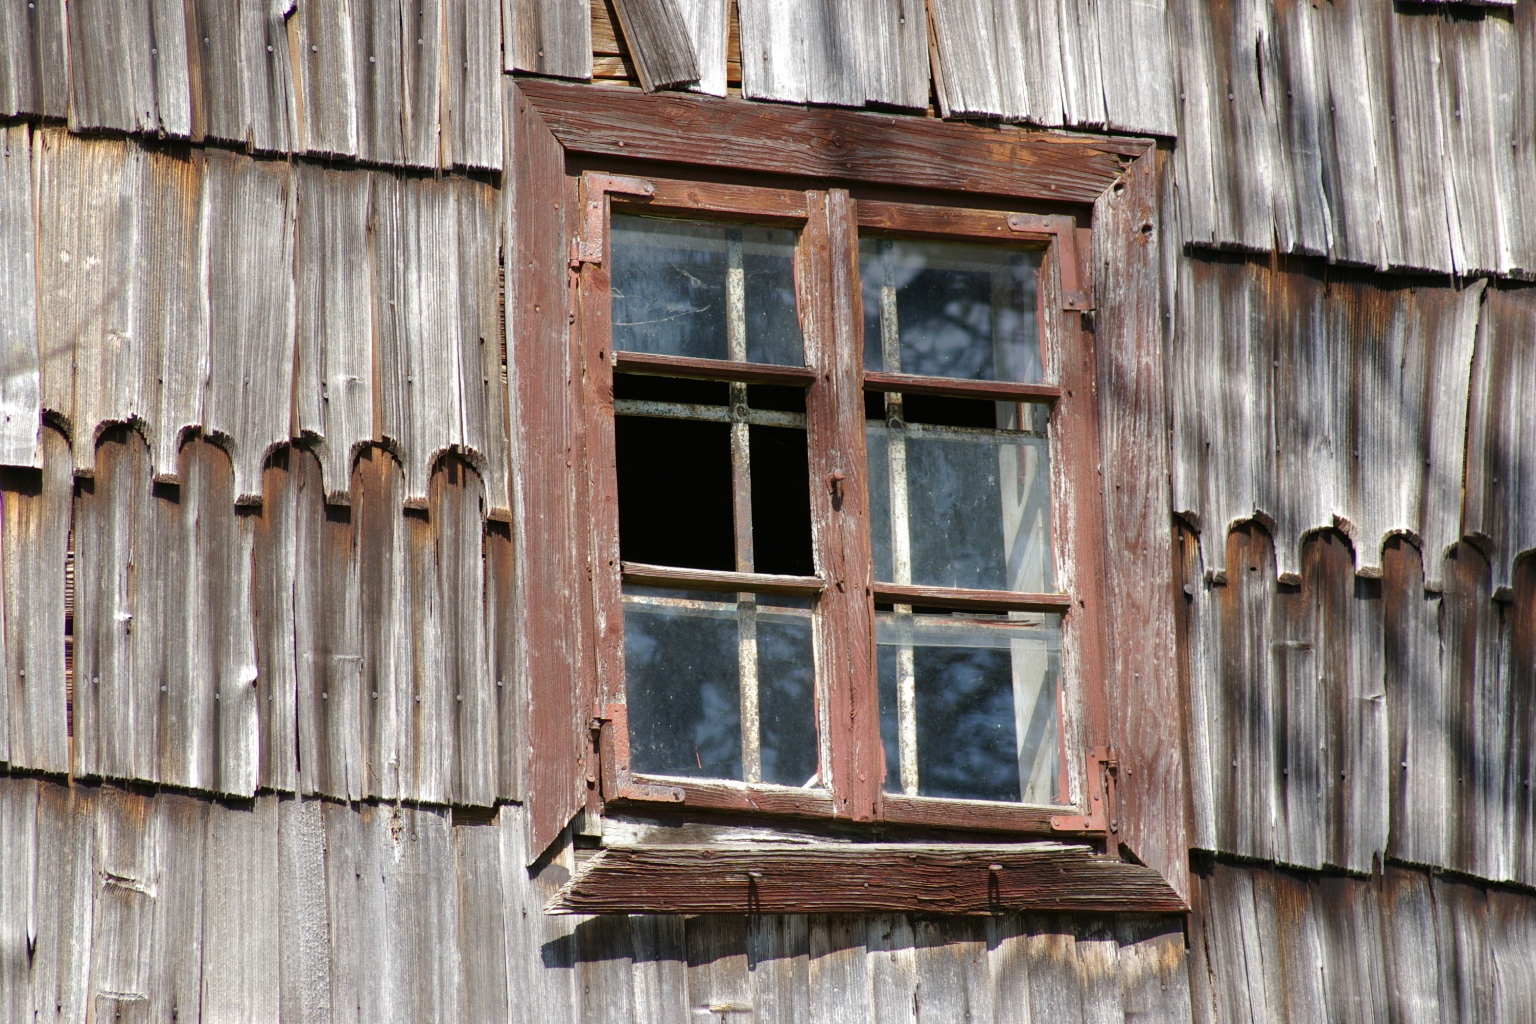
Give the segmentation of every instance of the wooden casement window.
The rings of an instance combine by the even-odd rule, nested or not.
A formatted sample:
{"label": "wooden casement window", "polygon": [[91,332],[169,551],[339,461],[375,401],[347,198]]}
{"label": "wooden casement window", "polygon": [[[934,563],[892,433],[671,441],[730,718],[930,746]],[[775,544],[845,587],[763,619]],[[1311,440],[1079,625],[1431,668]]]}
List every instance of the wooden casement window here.
{"label": "wooden casement window", "polygon": [[[933,856],[965,875],[983,861],[986,873],[955,908],[1180,906],[1165,879],[1118,856],[1124,812],[1115,797],[1136,787],[1119,773],[1115,705],[1135,705],[1144,694],[1128,685],[1113,694],[1106,549],[1105,492],[1094,303],[1093,230],[1069,165],[1020,186],[1007,172],[1008,154],[967,126],[950,126],[957,164],[932,151],[922,169],[806,174],[790,121],[815,113],[821,133],[865,130],[864,115],[790,111],[779,160],[725,144],[749,113],[741,103],[625,96],[529,81],[515,85],[508,322],[517,370],[524,513],[524,633],[561,652],[529,650],[535,781],[571,713],[586,720],[578,761],[589,811],[634,815],[698,815],[815,829],[818,822],[867,823],[866,868]],[[735,909],[706,883],[680,904],[654,895],[659,861],[607,903],[588,890],[582,909]],[[903,898],[843,894],[778,907],[899,908]],[[562,242],[564,331],[550,314],[557,282],[537,269]],[[535,313],[521,347],[513,323],[519,309]],[[1118,157],[1097,188],[1113,187],[1128,161]],[[965,168],[989,162],[994,192]],[[801,864],[800,890],[829,865]],[[532,851],[544,849],[536,791]],[[566,464],[531,468],[536,451]],[[754,907],[772,910],[753,881]],[[541,573],[571,573],[563,588]]]}

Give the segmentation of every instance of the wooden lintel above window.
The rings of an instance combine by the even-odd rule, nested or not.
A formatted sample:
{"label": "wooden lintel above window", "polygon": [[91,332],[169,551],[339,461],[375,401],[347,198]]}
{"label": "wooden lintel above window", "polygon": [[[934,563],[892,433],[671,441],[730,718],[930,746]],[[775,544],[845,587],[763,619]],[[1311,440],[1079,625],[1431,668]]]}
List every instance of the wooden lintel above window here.
{"label": "wooden lintel above window", "polygon": [[852,843],[770,844],[738,849],[694,846],[648,846],[605,849],[591,857],[546,906],[551,913],[812,913],[915,912],[979,915],[1015,911],[1183,913],[1188,907],[1156,870],[1100,855],[1090,846],[1042,842],[1004,845],[954,844],[932,845]]}

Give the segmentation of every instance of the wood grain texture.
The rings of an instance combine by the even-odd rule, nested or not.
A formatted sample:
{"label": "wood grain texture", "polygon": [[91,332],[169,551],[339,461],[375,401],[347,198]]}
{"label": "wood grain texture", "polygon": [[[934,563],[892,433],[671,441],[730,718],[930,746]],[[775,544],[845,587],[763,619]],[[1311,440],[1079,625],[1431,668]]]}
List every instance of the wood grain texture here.
{"label": "wood grain texture", "polygon": [[231,449],[235,466],[235,503],[259,503],[261,468],[271,450],[291,437],[290,413],[296,333],[296,300],[293,273],[297,196],[295,178],[288,165],[248,159],[217,151],[209,151],[205,199],[209,226],[206,239],[209,294],[209,370],[205,401],[205,427]]}
{"label": "wood grain texture", "polygon": [[159,0],[132,0],[126,3],[78,3],[68,6],[69,71],[70,83],[69,124],[73,131],[100,129],[188,137],[192,124],[187,68],[187,24],[182,4]]}
{"label": "wood grain texture", "polygon": [[932,120],[847,111],[809,110],[678,95],[657,99],[622,90],[591,90],[553,82],[526,80],[515,87],[534,106],[562,144],[571,151],[669,160],[697,166],[716,166],[829,179],[851,178],[905,186],[971,190],[998,195],[1092,203],[1118,176],[1124,163],[1147,148],[1143,141],[1098,139],[1090,142],[1066,136],[941,123]]}
{"label": "wood grain texture", "polygon": [[209,808],[205,869],[209,878],[219,882],[206,888],[203,912],[202,1010],[207,1020],[228,1018],[264,1022],[280,1020],[280,958],[271,954],[281,935],[279,902],[271,898],[279,883],[279,832],[278,798],[269,794],[256,799],[251,807],[227,807],[216,803]]}
{"label": "wood grain texture", "polygon": [[376,164],[403,165],[406,153],[401,114],[405,101],[403,59],[404,34],[401,19],[401,0],[351,0],[358,138],[357,155],[360,160]]}
{"label": "wood grain texture", "polygon": [[566,269],[546,254],[565,251],[564,156],[560,145],[522,90],[529,84],[505,83],[509,127],[504,215],[510,388],[508,398],[513,425],[512,464],[520,466],[515,541],[523,568],[517,577],[516,612],[529,703],[526,715],[528,765],[523,778],[532,814],[527,826],[527,863],[536,860],[585,803],[586,720],[596,697],[595,680],[584,675],[582,621],[577,586],[581,556],[576,543],[580,521],[576,507],[579,410],[571,381],[578,363],[567,327]]}
{"label": "wood grain texture", "polygon": [[[401,512],[404,484],[399,464],[384,449],[372,446],[362,451],[353,472],[352,516],[353,536],[349,550],[355,551],[359,618],[360,690],[357,703],[360,720],[360,791],[389,799],[401,797],[401,746],[409,717],[415,713],[409,683],[412,666],[406,527]],[[328,712],[345,728],[345,716],[332,709]],[[347,677],[337,672],[339,686],[345,687]],[[332,764],[336,765],[336,751],[333,747]]]}
{"label": "wood grain texture", "polygon": [[557,77],[587,80],[592,77],[592,44],[589,0],[502,0],[503,50],[503,69],[508,72],[524,71]]}
{"label": "wood grain texture", "polygon": [[445,7],[444,73],[448,84],[441,117],[442,153],[441,165],[500,171],[503,165],[503,110],[501,100],[501,10],[494,0],[447,0]]}
{"label": "wood grain texture", "polygon": [[856,7],[819,0],[738,0],[742,61],[742,96],[752,99],[862,107],[866,97],[860,11]]}
{"label": "wood grain texture", "polygon": [[440,116],[446,112],[445,73],[443,68],[446,0],[399,0],[399,17],[401,25],[401,68],[403,76],[403,102],[397,113],[401,120],[403,146],[402,161],[406,166],[428,168],[450,165],[440,148]]}
{"label": "wood grain texture", "polygon": [[64,563],[69,544],[73,483],[67,441],[52,427],[42,430],[43,470],[0,469],[0,614],[3,618],[4,697],[0,697],[0,708],[6,711],[6,740],[0,747],[11,767],[61,773],[68,771],[69,745],[66,716]]}
{"label": "wood grain texture", "polygon": [[1158,869],[1177,892],[1187,893],[1187,834],[1183,724],[1175,715],[1149,714],[1152,709],[1185,706],[1187,697],[1179,691],[1171,603],[1171,510],[1167,504],[1169,471],[1163,372],[1165,336],[1157,286],[1161,232],[1156,177],[1157,153],[1148,153],[1134,164],[1123,181],[1098,200],[1094,214],[1093,279],[1097,287],[1095,324],[1105,547],[1116,555],[1105,560],[1109,670],[1120,682],[1112,698],[1112,746],[1120,761],[1121,839],[1143,863]]}
{"label": "wood grain texture", "polygon": [[[731,0],[674,0],[683,21],[694,56],[698,80],[688,88],[695,91],[714,96],[726,96],[729,57],[737,56],[735,78],[739,86],[739,55],[734,53],[737,41]],[[599,0],[592,9],[596,19],[600,10],[606,15],[605,4]],[[602,44],[594,33],[593,47],[594,55]],[[613,49],[616,53],[621,45],[616,40]]]}
{"label": "wood grain texture", "polygon": [[0,36],[7,40],[7,45],[0,49],[0,116],[8,117],[29,115],[60,119],[68,114],[69,90],[65,12],[63,5],[24,3],[12,1],[0,7]]}
{"label": "wood grain texture", "polygon": [[331,937],[326,899],[326,839],[322,803],[282,798],[277,805],[277,853],[276,886],[278,896],[279,1004],[281,1021],[328,1021],[332,1019]]}
{"label": "wood grain texture", "polygon": [[1112,130],[1160,136],[1177,135],[1176,98],[1173,49],[1167,33],[1167,3],[1163,0],[1115,0],[1100,6],[1097,12],[1097,38],[1106,126]]}
{"label": "wood grain texture", "polygon": [[306,0],[297,4],[290,20],[290,35],[294,52],[294,85],[300,135],[299,149],[320,156],[355,157],[359,150],[359,119],[357,54],[354,45],[354,16],[352,3],[329,3]]}
{"label": "wood grain texture", "polygon": [[749,850],[700,850],[694,847],[638,847],[605,851],[590,858],[548,906],[558,912],[780,913],[939,910],[949,914],[984,914],[1009,909],[1177,911],[1184,903],[1151,869],[1095,857],[1089,848],[1037,842],[1010,846],[915,846],[899,844],[785,845]]}
{"label": "wood grain texture", "polygon": [[685,12],[678,0],[651,0],[645,3],[634,0],[614,0],[614,7],[629,55],[633,61],[643,89],[647,92],[675,85],[697,82],[702,75]]}
{"label": "wood grain texture", "polygon": [[346,503],[353,460],[358,448],[374,438],[374,307],[368,248],[370,175],[301,165],[296,179],[299,197],[294,262],[296,297],[297,362],[294,389],[294,435],[315,440],[325,473],[325,497],[329,502]]}
{"label": "wood grain texture", "polygon": [[0,326],[0,466],[39,467],[42,454],[39,431],[41,423],[41,379],[38,341],[37,276],[36,272],[32,132],[27,125],[13,125],[0,130],[0,250],[0,307],[9,311]]}

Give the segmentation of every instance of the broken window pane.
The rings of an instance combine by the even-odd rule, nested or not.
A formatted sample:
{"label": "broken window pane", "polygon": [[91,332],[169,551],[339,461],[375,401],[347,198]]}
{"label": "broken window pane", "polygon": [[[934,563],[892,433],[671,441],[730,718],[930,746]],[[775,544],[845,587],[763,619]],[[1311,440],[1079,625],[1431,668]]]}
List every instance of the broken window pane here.
{"label": "broken window pane", "polygon": [[1055,614],[1013,612],[1007,615],[929,614],[895,611],[878,613],[876,626],[882,736],[887,760],[886,791],[925,796],[1060,805],[1059,676],[1060,618]]}
{"label": "broken window pane", "polygon": [[963,243],[875,238],[860,239],[866,369],[969,379],[1027,382],[1042,381],[1043,370],[1036,318],[1036,275],[1040,265],[1041,252]]}
{"label": "broken window pane", "polygon": [[803,340],[797,311],[794,268],[797,239],[795,230],[655,218],[615,213],[610,223],[613,346],[615,350],[804,366]]}
{"label": "broken window pane", "polygon": [[[627,561],[701,569],[731,570],[735,568],[730,425],[726,422],[701,422],[687,419],[621,415],[615,418],[615,433],[621,558]],[[726,419],[727,409],[720,407],[721,419]]]}
{"label": "broken window pane", "polygon": [[756,594],[724,594],[625,585],[624,592],[625,659],[632,770],[642,773],[741,780],[796,786],[814,785],[819,777],[815,721],[815,676],[810,599]]}
{"label": "broken window pane", "polygon": [[[876,580],[892,583],[1042,593],[1055,590],[1051,537],[1049,445],[1043,430],[994,430],[866,421],[872,545]],[[1031,428],[1045,427],[1044,406],[999,404],[1002,409],[1022,409]]]}

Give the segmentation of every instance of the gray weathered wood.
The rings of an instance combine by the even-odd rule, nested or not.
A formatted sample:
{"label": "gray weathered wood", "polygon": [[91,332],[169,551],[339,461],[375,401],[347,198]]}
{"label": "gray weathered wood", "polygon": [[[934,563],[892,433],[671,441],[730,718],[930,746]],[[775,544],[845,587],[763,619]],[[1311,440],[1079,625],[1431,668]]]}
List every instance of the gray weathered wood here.
{"label": "gray weathered wood", "polygon": [[[31,961],[31,1013],[39,1020],[79,1021],[86,1019],[89,996],[91,948],[96,886],[94,876],[95,788],[81,785],[67,786],[44,782],[38,786],[38,848],[32,940],[35,948]],[[28,781],[6,778],[0,784],[8,790],[27,787]]]}
{"label": "gray weathered wood", "polygon": [[1445,126],[1445,172],[1448,182],[1449,221],[1453,266],[1458,274],[1508,274],[1514,267],[1520,215],[1512,142],[1518,77],[1503,70],[1518,67],[1517,43],[1512,21],[1496,17],[1473,20],[1447,19],[1438,24],[1440,58],[1444,66],[1442,119]]}
{"label": "gray weathered wood", "polygon": [[1365,31],[1365,4],[1350,2],[1322,7],[1320,23],[1324,66],[1319,72],[1319,84],[1327,84],[1319,98],[1323,146],[1323,181],[1330,198],[1330,257],[1341,262],[1385,267],[1384,218],[1396,215],[1395,194],[1391,207],[1384,207],[1377,175],[1392,172],[1390,138],[1376,122],[1386,115],[1371,99],[1377,86],[1368,74],[1367,49],[1377,47]]}
{"label": "gray weathered wood", "polygon": [[402,160],[406,166],[432,168],[447,165],[440,150],[439,119],[447,97],[442,94],[446,82],[441,63],[444,57],[444,17],[447,0],[399,0],[401,26],[401,65],[404,78],[403,103],[398,112],[402,122],[403,153]]}
{"label": "gray weathered wood", "polygon": [[632,1002],[635,1024],[663,1024],[688,1018],[687,953],[684,919],[677,915],[631,915],[628,919],[630,924],[633,959],[631,975],[633,990]]}
{"label": "gray weathered wood", "polygon": [[503,48],[503,70],[508,71],[526,71],[563,78],[590,79],[592,75],[591,18],[589,0],[502,0]]}
{"label": "gray weathered wood", "polygon": [[294,240],[297,197],[293,174],[287,165],[210,151],[204,201],[209,226],[206,240],[210,313],[209,375],[205,401],[205,423],[210,432],[221,436],[234,455],[236,504],[259,503],[261,468],[270,450],[289,439],[295,336]]}
{"label": "gray weathered wood", "polygon": [[729,0],[674,0],[683,20],[694,55],[698,72],[698,81],[689,88],[709,95],[724,96],[727,91],[727,71],[729,47],[730,11]]}
{"label": "gray weathered wood", "polygon": [[323,804],[315,801],[281,799],[278,806],[278,839],[277,894],[279,902],[278,945],[281,1020],[301,1024],[329,1024],[332,1019],[332,944],[326,896],[326,836]]}
{"label": "gray weathered wood", "polygon": [[13,125],[0,130],[0,241],[0,307],[8,312],[0,323],[0,465],[36,467],[40,465],[41,382],[39,358],[32,145],[32,130],[26,125]]}
{"label": "gray weathered wood", "polygon": [[186,23],[181,4],[163,0],[131,0],[120,3],[76,2],[68,6],[69,65],[71,88],[68,120],[72,130],[110,129],[115,131],[156,133],[184,137],[190,134],[192,122],[188,88]]}
{"label": "gray weathered wood", "polygon": [[[1092,128],[1105,126],[1104,95],[1100,65],[1098,7],[1092,0],[1058,0],[1063,111],[1063,120],[1068,125]],[[1122,48],[1119,59],[1133,61],[1140,59],[1140,55],[1130,57]],[[1150,46],[1155,46],[1156,37],[1143,40]]]}
{"label": "gray weathered wood", "polygon": [[486,493],[482,516],[510,522],[509,437],[504,328],[501,311],[499,198],[495,190],[476,181],[456,181],[455,205],[457,217],[458,297],[455,345],[458,363],[461,434],[457,442],[460,451],[483,477]]}
{"label": "gray weathered wood", "polygon": [[862,14],[862,43],[865,97],[870,104],[920,110],[927,108],[930,93],[927,26],[928,20],[924,5],[914,0],[879,0],[864,7]]}
{"label": "gray weathered wood", "polygon": [[811,995],[809,990],[808,919],[802,915],[762,915],[749,917],[747,932],[747,958],[752,992],[753,1020],[762,1024],[795,1024],[809,1019]]}
{"label": "gray weathered wood", "polygon": [[496,824],[455,824],[452,833],[461,940],[459,944],[464,972],[464,1021],[490,1023],[508,1020],[510,1005],[507,965],[505,903],[503,898],[500,829]]}
{"label": "gray weathered wood", "polygon": [[0,116],[8,117],[30,115],[61,119],[68,114],[69,86],[66,54],[65,11],[63,5],[44,3],[39,5],[31,0],[11,0],[0,6],[0,37],[8,42],[0,51]]}
{"label": "gray weathered wood", "polygon": [[1120,985],[1120,1004],[1124,1020],[1147,1024],[1174,1024],[1191,1020],[1192,1014],[1188,969],[1183,930],[1175,920],[1151,918],[1123,918],[1114,923],[1114,932],[1118,943],[1117,972]]}
{"label": "gray weathered wood", "polygon": [[403,36],[400,0],[351,0],[354,75],[357,103],[358,159],[372,163],[398,165],[404,161],[405,147],[401,114],[405,99],[402,57]]}
{"label": "gray weathered wood", "polygon": [[1440,942],[1436,934],[1435,908],[1429,876],[1420,872],[1388,867],[1383,873],[1381,902],[1384,924],[1383,939],[1385,965],[1389,972],[1386,986],[1392,1019],[1408,1024],[1429,1024],[1446,1019],[1438,983],[1441,979]]}
{"label": "gray weathered wood", "polygon": [[1176,135],[1177,127],[1172,50],[1167,35],[1166,0],[1111,0],[1100,5],[1097,12],[1097,38],[1106,122],[1109,129],[1162,136]]}
{"label": "gray weathered wood", "polygon": [[811,995],[809,1020],[815,1024],[852,1024],[867,1019],[871,981],[865,953],[865,919],[852,915],[811,915],[807,920],[808,942],[808,982]]}
{"label": "gray weathered wood", "polygon": [[[865,921],[866,965],[870,986],[870,1019],[893,1024],[915,1024],[918,1019],[916,949],[911,920],[908,915],[871,915]],[[994,992],[1000,1005],[1017,1006],[1016,993]]]}
{"label": "gray weathered wood", "polygon": [[446,643],[442,681],[449,720],[453,728],[449,780],[453,803],[460,805],[491,805],[495,800],[499,739],[495,687],[486,659],[484,490],[479,475],[458,459],[445,460],[434,475],[431,518],[433,547]]}
{"label": "gray weathered wood", "polygon": [[445,9],[445,70],[448,86],[442,122],[444,166],[497,170],[502,169],[502,143],[503,127],[500,78],[501,70],[501,13],[496,0],[448,0]]}
{"label": "gray weathered wood", "polygon": [[[974,115],[1017,116],[1023,112],[1005,108],[1003,79],[998,68],[996,33],[1005,8],[996,3],[967,3],[936,0],[929,9],[934,67],[933,72],[939,110],[943,117]],[[1010,20],[1002,24],[1008,39],[1018,42],[1018,28]],[[1014,52],[1005,48],[1004,52],[1012,57]]]}
{"label": "gray weathered wood", "polygon": [[220,884],[204,872],[210,802],[197,797],[161,792],[153,797],[154,833],[158,846],[159,877],[155,895],[155,910],[150,981],[150,1004],[153,1015],[163,1020],[201,1020],[204,934],[204,903],[207,890]]}
{"label": "gray weathered wood", "polygon": [[507,969],[510,1005],[518,1007],[531,1018],[556,1024],[574,1024],[578,1019],[573,932],[581,919],[543,914],[542,905],[569,876],[571,861],[568,846],[558,851],[531,875],[528,866],[528,812],[520,805],[503,805],[499,812],[502,890],[505,906]]}
{"label": "gray weathered wood", "polygon": [[742,93],[745,98],[862,107],[866,97],[861,40],[861,9],[824,0],[738,0],[742,63]]}
{"label": "gray weathered wood", "polygon": [[943,1020],[995,1020],[990,979],[986,922],[949,919],[919,919],[913,922],[917,984],[917,1007],[919,1018],[932,1017]]}
{"label": "gray weathered wood", "polygon": [[234,1019],[261,1024],[279,1021],[281,1001],[280,956],[275,955],[281,932],[280,901],[274,898],[279,882],[278,797],[265,794],[247,806],[209,806],[205,871],[210,883],[204,891],[203,924],[202,1009],[205,1020]]}
{"label": "gray weathered wood", "polygon": [[0,744],[0,753],[13,767],[59,773],[68,772],[69,746],[66,717],[65,584],[64,565],[69,544],[73,483],[67,441],[52,427],[42,430],[43,470],[0,470],[0,613],[5,637],[0,641],[5,677],[0,709],[6,712],[6,741]]}
{"label": "gray weathered wood", "polygon": [[752,988],[747,955],[747,918],[743,915],[703,915],[686,919],[687,979],[688,1004],[693,1018],[717,1014],[728,1019],[733,1016],[748,1016],[753,1013]]}
{"label": "gray weathered wood", "polygon": [[[1441,98],[1446,88],[1439,54],[1438,19],[1367,4],[1367,56],[1380,55],[1373,82],[1379,140],[1384,128],[1390,129],[1391,149],[1378,142],[1378,189],[1381,194],[1386,263],[1395,268],[1450,272],[1455,266],[1448,226],[1454,201],[1445,164],[1446,130]],[[1393,155],[1390,165],[1383,158],[1389,151]]]}
{"label": "gray weathered wood", "polygon": [[453,630],[458,623],[447,620],[444,593],[439,584],[439,562],[433,521],[417,513],[405,516],[404,592],[408,595],[406,643],[409,657],[401,695],[404,703],[395,738],[398,744],[401,795],[439,803],[449,803],[453,782],[456,694],[446,663],[456,646]]}
{"label": "gray weathered wood", "polygon": [[1266,91],[1266,105],[1279,139],[1273,211],[1276,248],[1282,252],[1325,256],[1329,251],[1329,197],[1324,185],[1324,155],[1331,142],[1327,74],[1324,57],[1321,12],[1307,3],[1284,0],[1276,5],[1278,26],[1264,55],[1267,70],[1273,70],[1272,86]]}
{"label": "gray weathered wood", "polygon": [[520,799],[523,792],[523,770],[526,739],[526,674],[518,669],[518,636],[515,615],[516,560],[510,523],[487,523],[485,539],[485,622],[487,683],[494,687],[494,710],[498,740],[495,753],[498,800]]}
{"label": "gray weathered wood", "polygon": [[35,779],[0,779],[0,1007],[11,1020],[25,1020],[31,1017],[33,998],[29,953],[37,939],[37,901],[39,884],[39,784]]}
{"label": "gray weathered wood", "polygon": [[315,439],[325,472],[325,496],[329,502],[346,503],[353,462],[358,447],[372,440],[374,424],[373,303],[368,250],[369,174],[300,165],[297,178],[298,216],[295,256],[297,351],[294,434]]}
{"label": "gray weathered wood", "polygon": [[411,669],[410,620],[405,523],[400,513],[404,487],[399,465],[382,448],[364,448],[354,469],[352,501],[353,547],[358,563],[356,575],[360,609],[359,619],[361,686],[358,701],[361,720],[360,792],[394,800],[401,792],[401,752],[403,721],[415,713],[409,682]]}
{"label": "gray weathered wood", "polygon": [[149,1002],[152,976],[156,973],[155,921],[164,845],[152,797],[106,786],[96,802],[96,838],[93,882],[96,892],[92,923],[90,992],[97,1016],[125,1011],[134,1016],[135,1005]]}
{"label": "gray weathered wood", "polygon": [[353,5],[349,2],[325,2],[321,0],[306,0],[298,5],[290,23],[296,46],[295,77],[296,102],[299,112],[300,148],[312,154],[345,157],[357,156],[359,143],[358,73],[354,43]]}
{"label": "gray weathered wood", "polygon": [[629,1024],[634,1018],[632,974],[633,949],[628,919],[622,915],[601,915],[582,922],[574,932],[575,970],[580,1019],[585,1024]]}
{"label": "gray weathered wood", "polygon": [[683,9],[677,0],[614,0],[614,7],[629,54],[645,91],[699,81],[701,71]]}

